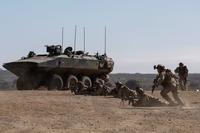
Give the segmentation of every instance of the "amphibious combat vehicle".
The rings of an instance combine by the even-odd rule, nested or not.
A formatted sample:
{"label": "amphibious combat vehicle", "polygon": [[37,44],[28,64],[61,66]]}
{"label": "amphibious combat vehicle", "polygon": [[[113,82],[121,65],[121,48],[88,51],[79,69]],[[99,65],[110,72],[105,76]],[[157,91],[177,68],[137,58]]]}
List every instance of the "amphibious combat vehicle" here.
{"label": "amphibious combat vehicle", "polygon": [[72,47],[67,47],[62,53],[62,46],[58,45],[53,45],[49,46],[46,46],[47,50],[47,54],[41,55],[36,55],[33,51],[29,52],[28,57],[23,57],[17,61],[6,63],[2,66],[19,77],[17,81],[17,90],[28,90],[32,89],[33,90],[37,89],[41,86],[46,86],[50,90],[55,89],[57,90],[74,89],[79,81],[82,81],[86,86],[91,87],[95,81],[99,79],[103,80],[107,80],[107,75],[113,70],[114,64],[112,58],[107,57],[106,54],[100,55],[98,53],[95,55],[90,55],[82,51],[73,51]]}

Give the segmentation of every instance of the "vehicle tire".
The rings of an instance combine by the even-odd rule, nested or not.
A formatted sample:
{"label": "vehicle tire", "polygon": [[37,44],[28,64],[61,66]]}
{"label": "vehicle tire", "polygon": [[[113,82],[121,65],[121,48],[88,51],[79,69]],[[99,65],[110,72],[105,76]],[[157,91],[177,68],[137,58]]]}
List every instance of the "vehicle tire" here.
{"label": "vehicle tire", "polygon": [[74,90],[76,90],[78,81],[77,77],[73,75],[71,75],[67,78],[66,85],[67,89]]}
{"label": "vehicle tire", "polygon": [[103,86],[105,83],[105,81],[103,79],[97,78],[96,78],[95,82],[98,82],[102,84]]}
{"label": "vehicle tire", "polygon": [[61,77],[59,75],[55,74],[53,75],[52,76],[48,81],[48,90],[61,90],[63,87],[63,81]]}
{"label": "vehicle tire", "polygon": [[83,76],[81,79],[81,80],[84,84],[84,85],[88,87],[86,88],[91,88],[92,87],[92,83],[91,79],[87,76]]}

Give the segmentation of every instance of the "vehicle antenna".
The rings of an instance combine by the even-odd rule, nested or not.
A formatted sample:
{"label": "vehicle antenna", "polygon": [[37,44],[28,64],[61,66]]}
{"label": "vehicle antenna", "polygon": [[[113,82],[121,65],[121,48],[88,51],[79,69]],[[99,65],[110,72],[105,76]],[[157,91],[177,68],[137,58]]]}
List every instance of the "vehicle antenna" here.
{"label": "vehicle antenna", "polygon": [[64,27],[62,27],[62,47],[61,51],[63,54],[63,48],[64,36]]}
{"label": "vehicle antenna", "polygon": [[74,54],[76,50],[76,38],[77,30],[77,26],[75,24],[75,29],[74,42]]}
{"label": "vehicle antenna", "polygon": [[86,44],[85,35],[85,27],[84,27],[83,31],[83,35],[84,39],[83,37],[84,49],[84,54],[85,52],[85,42]]}
{"label": "vehicle antenna", "polygon": [[106,50],[107,48],[106,45],[107,47],[106,40],[107,42],[106,38],[107,40],[106,35],[106,31],[107,33],[106,29],[106,25],[105,27],[105,32],[104,45],[104,53],[106,56]]}

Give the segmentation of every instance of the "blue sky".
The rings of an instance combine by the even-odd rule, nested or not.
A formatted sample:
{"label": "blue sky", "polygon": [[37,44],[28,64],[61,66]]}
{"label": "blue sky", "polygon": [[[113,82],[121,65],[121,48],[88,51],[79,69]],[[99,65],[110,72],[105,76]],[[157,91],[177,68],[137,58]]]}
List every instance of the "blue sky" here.
{"label": "blue sky", "polygon": [[111,0],[0,0],[0,64],[15,60],[27,54],[29,50],[33,50],[37,53],[44,53],[45,51],[44,45],[51,44],[61,44],[61,27],[65,27],[64,40],[64,46],[73,45],[74,27],[77,24],[77,45],[78,49],[83,49],[83,27],[86,26],[86,50],[92,54],[98,51],[103,54],[104,40],[104,26],[107,26],[107,48],[108,55],[112,57],[115,61],[115,67],[114,72],[124,72],[133,73],[137,72],[144,73],[153,73],[154,71],[152,65],[160,63],[166,65],[169,69],[174,69],[178,64],[181,61],[188,65],[190,72],[200,72],[200,44],[200,1],[196,0]]}

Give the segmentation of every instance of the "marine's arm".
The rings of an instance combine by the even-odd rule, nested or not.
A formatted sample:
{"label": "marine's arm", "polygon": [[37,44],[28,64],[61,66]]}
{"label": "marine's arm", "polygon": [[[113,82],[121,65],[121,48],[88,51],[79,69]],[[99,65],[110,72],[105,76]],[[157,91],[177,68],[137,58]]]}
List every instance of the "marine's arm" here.
{"label": "marine's arm", "polygon": [[153,82],[152,91],[152,95],[156,87],[158,87],[158,83],[159,75],[157,75]]}
{"label": "marine's arm", "polygon": [[179,67],[178,67],[173,71],[176,73],[180,72],[179,71]]}
{"label": "marine's arm", "polygon": [[174,74],[172,73],[170,74],[172,78],[178,79],[178,77]]}
{"label": "marine's arm", "polygon": [[156,87],[154,84],[152,87],[152,95]]}
{"label": "marine's arm", "polygon": [[187,66],[185,66],[185,71],[186,77],[188,77],[188,73],[189,73]]}

